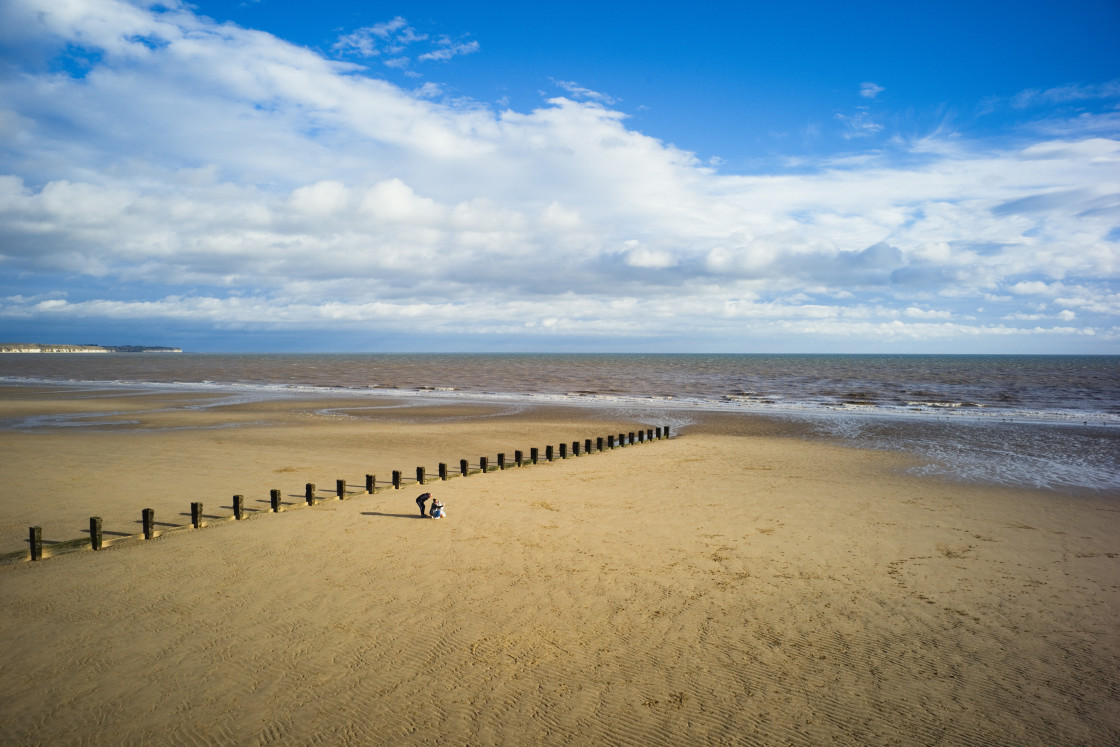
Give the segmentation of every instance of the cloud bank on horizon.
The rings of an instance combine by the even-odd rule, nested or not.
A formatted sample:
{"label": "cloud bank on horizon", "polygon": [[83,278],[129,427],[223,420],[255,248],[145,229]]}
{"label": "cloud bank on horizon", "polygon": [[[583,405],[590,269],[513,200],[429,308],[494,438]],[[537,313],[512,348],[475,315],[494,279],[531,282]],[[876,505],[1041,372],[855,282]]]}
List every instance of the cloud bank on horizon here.
{"label": "cloud bank on horizon", "polygon": [[[422,77],[487,52],[484,36],[418,27],[403,16],[344,30],[322,51],[201,14],[185,3],[108,0],[8,0],[0,6],[0,336],[5,341],[179,344],[192,349],[801,351],[1120,352],[1120,79],[1076,81],[976,102],[977,110],[1009,112],[1004,133],[972,133],[948,116],[923,133],[902,132],[881,109],[892,87],[870,75],[850,81],[850,107],[803,129],[829,128],[845,147],[826,155],[774,157],[765,169],[731,169],[631,126],[627,98],[599,92],[557,70],[541,76],[539,103],[522,110],[457,94]],[[381,76],[389,68],[414,86]]]}

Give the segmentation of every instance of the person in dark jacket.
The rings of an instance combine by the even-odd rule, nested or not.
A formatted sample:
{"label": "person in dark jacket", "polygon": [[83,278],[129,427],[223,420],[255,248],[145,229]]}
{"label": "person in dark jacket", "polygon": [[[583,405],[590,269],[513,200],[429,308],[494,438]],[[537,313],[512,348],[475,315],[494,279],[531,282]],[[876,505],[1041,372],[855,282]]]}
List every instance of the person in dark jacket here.
{"label": "person in dark jacket", "polygon": [[424,493],[416,498],[416,502],[419,507],[421,517],[427,517],[425,506],[426,501],[431,497],[431,493]]}

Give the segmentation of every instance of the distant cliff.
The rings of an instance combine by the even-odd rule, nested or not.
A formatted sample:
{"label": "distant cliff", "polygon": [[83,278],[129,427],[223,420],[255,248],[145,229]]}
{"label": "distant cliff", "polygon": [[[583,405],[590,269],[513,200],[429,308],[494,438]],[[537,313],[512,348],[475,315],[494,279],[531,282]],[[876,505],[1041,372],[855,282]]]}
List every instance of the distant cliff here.
{"label": "distant cliff", "polygon": [[49,344],[25,343],[0,343],[0,353],[181,353],[182,349],[175,347],[151,346],[136,346],[132,345],[120,346]]}

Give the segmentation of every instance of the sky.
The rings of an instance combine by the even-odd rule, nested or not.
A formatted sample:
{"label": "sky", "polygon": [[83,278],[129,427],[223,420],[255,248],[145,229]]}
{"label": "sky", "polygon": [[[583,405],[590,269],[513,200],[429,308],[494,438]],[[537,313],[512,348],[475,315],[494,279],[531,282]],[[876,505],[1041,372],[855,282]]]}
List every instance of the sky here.
{"label": "sky", "polygon": [[0,0],[0,342],[174,345],[191,351],[310,352],[1120,353],[1120,19],[1117,0],[938,2],[537,3],[224,1]]}

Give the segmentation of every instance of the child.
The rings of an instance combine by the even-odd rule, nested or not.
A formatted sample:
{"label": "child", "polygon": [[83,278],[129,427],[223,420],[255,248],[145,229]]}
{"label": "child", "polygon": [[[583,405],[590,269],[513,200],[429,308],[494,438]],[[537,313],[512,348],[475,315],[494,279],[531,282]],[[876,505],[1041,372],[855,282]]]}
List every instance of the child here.
{"label": "child", "polygon": [[434,499],[430,512],[430,517],[434,519],[446,518],[443,504],[438,499]]}

